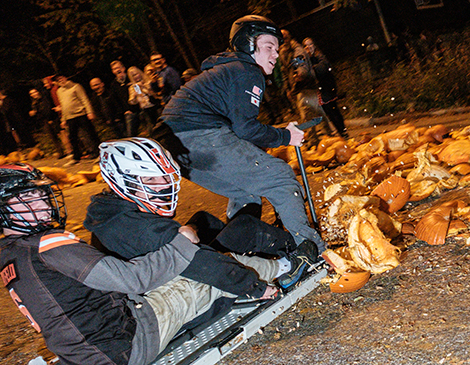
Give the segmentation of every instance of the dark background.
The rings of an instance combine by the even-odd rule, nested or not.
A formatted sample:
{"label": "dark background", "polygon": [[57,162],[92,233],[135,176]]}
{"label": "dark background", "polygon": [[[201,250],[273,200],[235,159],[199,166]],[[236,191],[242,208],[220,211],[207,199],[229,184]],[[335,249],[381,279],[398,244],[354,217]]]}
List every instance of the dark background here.
{"label": "dark background", "polygon": [[[283,28],[289,29],[294,37],[300,42],[306,37],[312,37],[317,44],[332,62],[362,55],[367,37],[372,36],[381,47],[387,47],[374,1],[358,0],[355,5],[334,10],[334,1],[329,2],[322,8],[319,1],[295,0],[273,0],[268,2],[241,0],[176,0],[172,1],[150,0],[139,0],[144,8],[138,13],[148,20],[148,33],[152,35],[156,47],[180,73],[189,67],[183,56],[183,52],[196,68],[209,55],[225,50],[228,45],[228,36],[231,25],[235,19],[253,12],[260,12],[269,17]],[[33,81],[55,73],[55,69],[45,57],[38,57],[41,39],[63,39],[63,41],[51,45],[58,69],[86,87],[92,77],[101,77],[106,83],[113,79],[108,63],[116,59],[122,60],[126,66],[136,65],[142,69],[148,61],[147,55],[152,52],[143,29],[133,29],[129,37],[110,31],[107,22],[96,15],[95,6],[97,0],[56,0],[52,1],[0,0],[1,21],[0,26],[0,88],[4,89],[27,110],[29,101],[25,96]],[[470,0],[443,0],[443,6],[418,10],[414,0],[378,0],[389,32],[401,37],[418,37],[421,32],[436,34],[458,30],[466,26],[470,18]],[[182,52],[178,50],[160,14],[156,12],[153,1],[158,1],[182,46]],[[59,11],[68,15],[46,30],[44,25],[47,20],[42,16]],[[191,55],[176,10],[180,11],[196,56]],[[75,31],[81,38],[71,36]],[[126,19],[136,14],[125,14]],[[424,1],[430,4],[439,0]],[[78,18],[77,14],[87,14]],[[141,51],[135,48],[136,43]]]}

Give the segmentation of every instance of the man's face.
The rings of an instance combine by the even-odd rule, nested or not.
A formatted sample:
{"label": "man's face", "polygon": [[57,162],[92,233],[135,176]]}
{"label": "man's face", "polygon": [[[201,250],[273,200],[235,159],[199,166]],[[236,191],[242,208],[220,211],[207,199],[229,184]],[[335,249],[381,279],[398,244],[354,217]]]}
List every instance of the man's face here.
{"label": "man's face", "polygon": [[159,54],[154,54],[156,55],[151,56],[151,62],[156,69],[157,71],[161,71],[164,67],[166,61],[163,57],[163,56]]}
{"label": "man's face", "polygon": [[304,48],[307,53],[311,56],[314,54],[315,50],[315,46],[311,40],[306,40],[304,43]]}
{"label": "man's face", "polygon": [[[154,176],[150,177],[141,177],[140,179],[143,185],[147,188],[157,193],[168,188],[171,184],[171,179],[167,176]],[[136,190],[135,194],[137,197],[145,199],[147,197],[145,193]],[[162,203],[164,202],[155,196],[149,196],[149,200],[158,202]]]}
{"label": "man's face", "polygon": [[126,76],[125,70],[126,71],[125,67],[120,63],[115,63],[111,68],[112,73],[115,75],[118,80],[125,80]]}
{"label": "man's face", "polygon": [[132,70],[131,72],[130,70],[130,77],[135,81],[133,82],[138,82],[142,81],[142,77],[140,73],[136,70]]}
{"label": "man's face", "polygon": [[254,58],[257,64],[262,67],[265,75],[269,75],[273,72],[277,59],[279,55],[278,52],[279,44],[278,40],[275,36],[268,34],[262,34],[257,38],[256,45],[256,49],[254,54]]}
{"label": "man's face", "polygon": [[99,78],[95,78],[90,81],[90,88],[98,95],[102,95],[105,89],[104,84]]}
{"label": "man's face", "polygon": [[47,89],[51,89],[53,86],[53,81],[48,78],[44,78],[42,79],[44,87]]}
{"label": "man's face", "polygon": [[147,65],[144,70],[145,74],[150,78],[152,78],[154,75],[156,71],[156,68],[153,66]]}
{"label": "man's face", "polygon": [[66,82],[67,84],[68,79],[64,76],[58,76],[58,78],[56,80],[58,86],[61,87],[65,86]]}
{"label": "man's face", "polygon": [[38,90],[36,89],[31,89],[29,92],[30,97],[35,100],[38,99],[40,99],[41,96]]}
{"label": "man's face", "polygon": [[[51,223],[51,210],[49,205],[46,201],[46,194],[42,191],[38,190],[34,190],[21,194],[17,197],[12,198],[8,200],[8,204],[13,211],[21,216],[23,220],[29,222],[32,226],[36,226],[40,223]],[[18,224],[26,226],[21,220]],[[16,221],[18,218],[12,218]]]}

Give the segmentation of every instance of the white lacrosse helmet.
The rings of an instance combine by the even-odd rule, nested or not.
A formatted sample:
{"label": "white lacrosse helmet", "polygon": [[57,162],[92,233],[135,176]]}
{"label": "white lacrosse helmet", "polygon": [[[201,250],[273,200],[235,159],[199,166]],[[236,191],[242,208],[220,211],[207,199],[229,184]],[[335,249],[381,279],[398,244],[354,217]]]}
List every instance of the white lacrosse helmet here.
{"label": "white lacrosse helmet", "polygon": [[176,208],[178,199],[178,193],[180,189],[181,173],[178,165],[173,159],[170,153],[157,142],[151,139],[136,137],[100,143],[100,167],[103,178],[114,192],[125,199],[136,203],[142,210],[164,216],[172,216]]}

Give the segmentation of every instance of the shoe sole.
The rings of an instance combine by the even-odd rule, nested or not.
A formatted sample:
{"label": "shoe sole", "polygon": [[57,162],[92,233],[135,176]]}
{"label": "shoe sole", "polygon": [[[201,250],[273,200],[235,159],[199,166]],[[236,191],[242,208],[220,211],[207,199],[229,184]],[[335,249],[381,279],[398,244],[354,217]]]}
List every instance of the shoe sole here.
{"label": "shoe sole", "polygon": [[[295,274],[292,280],[289,284],[285,285],[278,281],[279,285],[284,289],[287,289],[292,286],[299,282],[302,278],[305,268],[308,264],[309,263],[304,260],[302,264],[299,267],[297,271],[297,274]],[[313,270],[313,265],[311,265],[311,266]]]}

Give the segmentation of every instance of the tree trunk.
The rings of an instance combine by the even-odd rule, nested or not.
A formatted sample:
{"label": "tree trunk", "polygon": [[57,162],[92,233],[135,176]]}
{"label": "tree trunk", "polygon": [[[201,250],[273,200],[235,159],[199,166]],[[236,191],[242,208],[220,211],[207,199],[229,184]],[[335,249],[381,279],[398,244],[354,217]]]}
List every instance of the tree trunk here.
{"label": "tree trunk", "polygon": [[145,34],[151,53],[156,52],[157,52],[157,48],[155,40],[150,29],[150,28],[147,17],[145,16],[146,15],[142,16],[142,23]]}
{"label": "tree trunk", "polygon": [[[30,35],[29,38],[33,40],[37,47],[47,60],[52,67],[54,71],[54,73],[58,73],[59,72],[59,68],[56,61],[51,54],[50,50],[43,44],[46,44],[46,42],[39,39],[34,35]],[[23,35],[24,38],[27,38],[26,35]]]}
{"label": "tree trunk", "polygon": [[184,60],[188,68],[193,67],[184,50],[177,36],[173,30],[171,25],[158,0],[151,0],[154,5],[156,9],[158,14],[162,19],[166,26],[172,38],[176,45],[176,46]]}
{"label": "tree trunk", "polygon": [[297,18],[297,13],[293,0],[286,0],[289,11],[291,15],[291,19],[293,19],[293,20]]}
{"label": "tree trunk", "polygon": [[121,33],[124,34],[127,39],[129,40],[136,50],[137,51],[139,52],[143,59],[147,59],[148,61],[148,56],[142,49],[136,41],[125,32]]}
{"label": "tree trunk", "polygon": [[390,45],[391,43],[391,38],[388,31],[380,5],[378,0],[374,0],[374,1],[377,11],[382,29],[384,33],[384,35],[387,45]]}
{"label": "tree trunk", "polygon": [[[195,68],[199,69],[200,64],[198,59],[197,54],[191,40],[185,23],[182,17],[177,4],[176,1],[173,1],[177,16],[181,26],[184,36],[190,52],[194,60],[197,67]],[[190,67],[194,68],[196,67],[192,66]]]}

